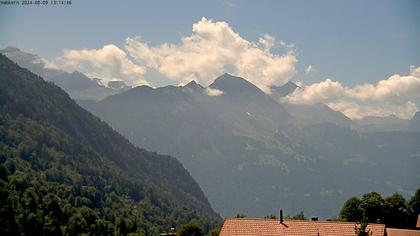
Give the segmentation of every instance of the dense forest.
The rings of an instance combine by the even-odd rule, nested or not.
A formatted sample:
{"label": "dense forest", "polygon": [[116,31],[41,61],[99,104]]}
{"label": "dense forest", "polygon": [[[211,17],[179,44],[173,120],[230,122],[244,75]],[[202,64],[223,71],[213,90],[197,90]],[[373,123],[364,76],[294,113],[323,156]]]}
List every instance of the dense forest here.
{"label": "dense forest", "polygon": [[75,235],[79,234],[98,235],[155,235],[172,227],[177,227],[198,218],[206,231],[220,222],[220,218],[211,208],[206,198],[197,184],[180,163],[173,158],[146,151],[135,147],[104,123],[80,107],[59,88],[26,70],[19,67],[4,56],[0,55],[0,229],[0,235]]}
{"label": "dense forest", "polygon": [[383,223],[389,228],[398,228],[415,229],[417,218],[420,213],[420,189],[418,189],[408,202],[400,193],[395,193],[384,198],[379,193],[373,192],[364,194],[361,198],[355,197],[349,198],[344,204],[340,213],[339,219],[352,222],[361,222],[365,221],[371,223]]}

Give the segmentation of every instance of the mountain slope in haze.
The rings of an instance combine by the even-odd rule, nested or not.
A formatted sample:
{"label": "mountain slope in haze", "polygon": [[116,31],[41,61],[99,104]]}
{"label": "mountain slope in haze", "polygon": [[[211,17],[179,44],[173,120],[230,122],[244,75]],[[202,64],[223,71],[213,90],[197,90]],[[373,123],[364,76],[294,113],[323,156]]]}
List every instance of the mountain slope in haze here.
{"label": "mountain slope in haze", "polygon": [[259,89],[253,84],[242,78],[238,77],[226,73],[216,79],[209,87],[215,89],[221,90],[224,93],[221,95],[230,99],[237,99],[250,101],[261,100],[267,100],[268,97]]}
{"label": "mountain slope in haze", "polygon": [[406,131],[408,130],[408,126],[410,122],[409,120],[400,119],[394,115],[389,115],[391,116],[381,117],[365,117],[361,119],[357,120],[356,119],[353,126],[353,128],[362,132],[376,132],[399,131]]}
{"label": "mountain slope in haze", "polygon": [[26,70],[21,68],[0,54],[0,219],[2,235],[27,234],[31,235],[68,234],[72,235],[88,232],[99,235],[113,234],[124,235],[129,232],[137,232],[141,235],[154,235],[167,229],[187,222],[194,218],[200,219],[208,228],[220,220],[219,216],[213,211],[200,188],[180,163],[173,158],[146,151],[135,147],[106,124],[80,107],[59,88]]}
{"label": "mountain slope in haze", "polygon": [[[101,85],[97,79],[92,79],[80,72],[76,71],[69,73],[56,68],[37,55],[21,51],[17,48],[13,47],[8,47],[0,51],[0,53],[4,55],[24,68],[25,68],[47,80],[52,82],[67,92],[73,99],[92,100],[100,100],[106,97],[128,90],[130,87],[126,86],[122,81],[111,81],[108,87]],[[112,85],[118,84],[118,86],[114,86]]]}
{"label": "mountain slope in haze", "polygon": [[333,110],[326,105],[322,103],[312,104],[296,104],[286,103],[282,102],[282,99],[293,92],[301,87],[290,81],[282,86],[275,86],[271,87],[271,92],[270,96],[279,103],[295,118],[295,122],[301,125],[308,125],[326,123],[330,123],[345,127],[350,127],[353,125],[353,121],[342,113],[337,111]]}
{"label": "mountain slope in haze", "polygon": [[313,104],[307,105],[309,104],[295,104],[286,103],[282,104],[285,108],[296,120],[298,122],[302,125],[309,125],[325,123],[329,123],[344,127],[351,127],[354,122],[349,118],[342,113],[334,110],[326,105],[321,103]]}
{"label": "mountain slope in haze", "polygon": [[[95,104],[91,104],[85,107],[106,121],[137,145],[146,147],[152,150],[176,156],[186,167],[199,183],[217,211],[221,212],[225,215],[231,215],[244,209],[245,201],[249,208],[258,213],[271,210],[269,203],[254,204],[255,193],[253,188],[241,184],[249,178],[247,173],[240,171],[246,162],[264,164],[272,156],[271,152],[276,153],[287,153],[287,158],[294,160],[295,153],[291,152],[274,138],[273,131],[281,129],[278,121],[282,121],[282,125],[287,123],[290,117],[283,108],[252,84],[241,78],[224,75],[217,79],[210,87],[223,90],[223,94],[219,96],[208,96],[205,88],[192,83],[182,87],[169,86],[155,89],[145,86],[136,87],[126,92],[105,99]],[[276,163],[287,172],[287,168],[280,161],[272,160]],[[243,92],[238,94],[234,87],[236,82]],[[256,153],[254,150],[265,149],[268,153]],[[234,196],[242,195],[241,200],[236,200]],[[284,175],[281,170],[278,175]],[[243,188],[240,192],[236,188]],[[244,190],[248,194],[242,194]],[[256,182],[251,179],[251,183]]]}
{"label": "mountain slope in haze", "polygon": [[321,103],[313,104],[295,104],[283,102],[282,99],[293,92],[300,87],[290,81],[282,86],[275,86],[271,87],[271,92],[270,96],[276,101],[282,104],[287,111],[289,113],[295,118],[296,122],[302,125],[310,125],[326,123],[331,123],[338,126],[350,128],[362,132],[377,132],[400,131],[407,131],[409,123],[408,120],[401,119],[393,115],[385,117],[366,117],[359,119],[352,120],[340,112],[332,109],[325,104]]}
{"label": "mountain slope in haze", "polygon": [[[334,217],[345,200],[350,196],[368,191],[409,193],[418,187],[418,172],[414,167],[420,163],[416,153],[420,153],[420,145],[414,145],[415,140],[420,140],[419,134],[393,133],[383,140],[369,134],[361,134],[353,130],[336,125],[332,122],[320,121],[311,123],[299,121],[287,112],[287,108],[264,93],[255,86],[244,79],[224,74],[208,87],[222,91],[216,96],[209,96],[208,88],[204,88],[193,82],[183,87],[169,86],[155,89],[145,86],[138,87],[95,103],[85,104],[86,108],[106,121],[135,144],[162,153],[171,154],[183,163],[200,185],[214,208],[224,216],[230,216],[241,213],[251,216],[262,216],[277,212],[278,208],[283,208],[291,215],[303,210],[309,215],[317,215],[321,217]],[[387,175],[390,168],[406,176],[399,178],[394,175]],[[405,144],[390,140],[399,138],[412,140]],[[379,141],[373,145],[369,141],[373,136]],[[366,171],[364,175],[354,175],[361,170]],[[347,120],[347,116],[337,118]],[[334,114],[342,114],[330,110]]]}
{"label": "mountain slope in haze", "polygon": [[270,95],[274,100],[279,101],[280,101],[280,99],[292,93],[298,88],[300,88],[300,87],[291,81],[288,81],[287,83],[281,86],[274,86],[270,87],[271,93]]}
{"label": "mountain slope in haze", "polygon": [[411,120],[410,119],[408,126],[410,131],[411,130],[416,131],[420,131],[420,111],[418,111],[418,113],[417,111]]}

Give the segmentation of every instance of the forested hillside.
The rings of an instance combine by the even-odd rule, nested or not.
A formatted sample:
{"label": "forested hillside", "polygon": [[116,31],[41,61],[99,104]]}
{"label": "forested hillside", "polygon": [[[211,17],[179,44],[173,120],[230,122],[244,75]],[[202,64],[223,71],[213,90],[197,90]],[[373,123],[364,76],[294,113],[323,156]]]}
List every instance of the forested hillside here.
{"label": "forested hillside", "polygon": [[136,232],[140,235],[154,235],[170,227],[186,223],[195,218],[199,218],[205,225],[207,229],[221,219],[213,210],[199,187],[180,163],[170,156],[163,156],[134,147],[124,138],[113,130],[108,125],[81,108],[61,89],[20,67],[0,54],[0,215],[1,235],[16,235],[22,233],[28,235],[74,235],[80,233],[88,233],[92,235],[125,235],[129,232]]}

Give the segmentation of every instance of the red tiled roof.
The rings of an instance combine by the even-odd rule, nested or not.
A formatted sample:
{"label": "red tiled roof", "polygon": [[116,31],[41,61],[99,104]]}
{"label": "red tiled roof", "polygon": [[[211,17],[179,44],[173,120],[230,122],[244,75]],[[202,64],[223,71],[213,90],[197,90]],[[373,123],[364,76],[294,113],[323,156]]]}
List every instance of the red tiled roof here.
{"label": "red tiled roof", "polygon": [[415,230],[401,229],[391,228],[387,228],[386,230],[387,236],[420,236],[420,230]]}
{"label": "red tiled roof", "polygon": [[[276,236],[333,236],[355,236],[355,223],[347,222],[321,221],[293,220],[285,220],[281,225],[278,219],[266,219],[244,218],[229,218],[225,220],[221,230],[219,236]],[[385,236],[385,225],[381,224],[369,224],[367,230],[371,231],[373,236]]]}

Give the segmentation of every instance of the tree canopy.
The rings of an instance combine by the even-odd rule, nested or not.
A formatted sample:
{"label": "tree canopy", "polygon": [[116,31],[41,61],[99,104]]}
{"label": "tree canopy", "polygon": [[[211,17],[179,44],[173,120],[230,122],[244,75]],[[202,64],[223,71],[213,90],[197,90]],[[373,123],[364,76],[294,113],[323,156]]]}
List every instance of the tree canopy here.
{"label": "tree canopy", "polygon": [[181,228],[178,234],[180,236],[204,236],[204,233],[202,225],[197,221],[192,221],[188,223],[181,226]]}
{"label": "tree canopy", "polygon": [[369,223],[384,223],[387,227],[398,228],[415,228],[417,217],[420,213],[419,203],[420,197],[420,190],[419,188],[408,202],[406,200],[401,194],[395,193],[384,198],[379,193],[373,192],[364,194],[360,199],[357,197],[351,197],[345,202],[341,210],[339,218],[342,220],[353,222],[361,222],[365,221]]}

